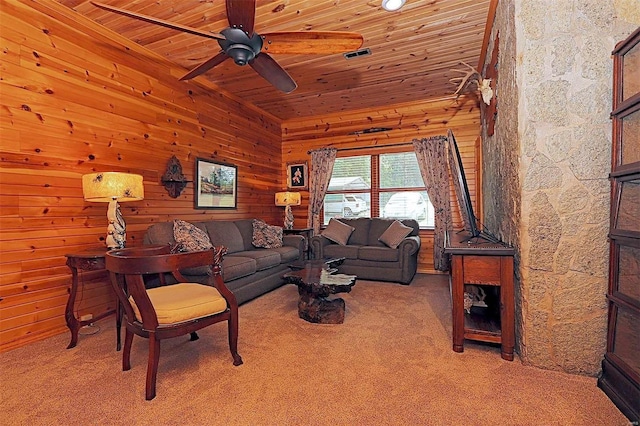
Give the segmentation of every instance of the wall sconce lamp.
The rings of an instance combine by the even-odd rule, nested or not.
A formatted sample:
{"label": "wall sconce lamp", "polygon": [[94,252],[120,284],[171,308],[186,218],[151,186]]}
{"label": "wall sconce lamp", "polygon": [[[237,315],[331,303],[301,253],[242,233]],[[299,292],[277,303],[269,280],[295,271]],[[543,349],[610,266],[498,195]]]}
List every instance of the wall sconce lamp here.
{"label": "wall sconce lamp", "polygon": [[109,224],[107,229],[106,244],[109,249],[124,248],[126,240],[126,225],[120,210],[118,202],[138,201],[144,198],[143,178],[142,175],[117,172],[103,172],[83,175],[82,181],[84,200],[92,202],[109,202],[107,217]]}
{"label": "wall sconce lamp", "polygon": [[275,194],[275,206],[285,206],[285,212],[284,229],[292,229],[294,222],[294,217],[290,206],[295,205],[301,205],[301,192],[290,192],[279,192]]}

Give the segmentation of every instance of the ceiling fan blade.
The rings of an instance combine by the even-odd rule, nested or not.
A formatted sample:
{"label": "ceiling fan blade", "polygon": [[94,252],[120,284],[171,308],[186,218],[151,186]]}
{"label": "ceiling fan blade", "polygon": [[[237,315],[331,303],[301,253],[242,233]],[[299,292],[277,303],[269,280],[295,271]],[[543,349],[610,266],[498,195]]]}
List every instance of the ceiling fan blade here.
{"label": "ceiling fan blade", "polygon": [[197,29],[166,21],[145,15],[140,14],[97,2],[91,1],[94,6],[116,13],[150,23],[192,34],[219,40],[225,40],[225,38],[222,34],[197,30]]}
{"label": "ceiling fan blade", "polygon": [[249,64],[258,74],[282,92],[289,93],[296,89],[297,85],[287,72],[271,57],[265,53],[261,53],[256,56],[254,60],[250,61]]}
{"label": "ceiling fan blade", "polygon": [[221,52],[216,55],[201,64],[197,66],[184,76],[179,79],[182,80],[188,80],[193,78],[202,74],[226,60],[230,57],[224,52]]}
{"label": "ceiling fan blade", "polygon": [[301,31],[303,32],[276,32],[261,34],[264,38],[262,51],[272,54],[329,54],[349,52],[359,49],[363,43],[363,36],[357,33],[347,32]]}
{"label": "ceiling fan blade", "polygon": [[253,34],[256,9],[256,0],[226,0],[227,19],[231,27],[236,27],[242,29],[250,38]]}

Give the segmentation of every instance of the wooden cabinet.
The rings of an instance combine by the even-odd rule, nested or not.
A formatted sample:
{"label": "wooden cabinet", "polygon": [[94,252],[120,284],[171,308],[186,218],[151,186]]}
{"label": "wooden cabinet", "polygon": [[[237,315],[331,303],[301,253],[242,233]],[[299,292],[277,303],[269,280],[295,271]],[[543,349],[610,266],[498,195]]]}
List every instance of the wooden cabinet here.
{"label": "wooden cabinet", "polygon": [[612,126],[613,132],[611,183],[611,198],[609,280],[607,296],[609,306],[608,321],[607,346],[598,385],[630,420],[638,422],[640,415],[640,27],[629,38],[617,44],[613,52],[614,65]]}
{"label": "wooden cabinet", "polygon": [[[445,252],[451,254],[452,262],[450,281],[451,285],[453,332],[453,351],[462,352],[464,347],[464,339],[501,344],[501,355],[503,359],[512,361],[514,357],[515,335],[514,290],[514,265],[513,260],[515,252],[513,248],[501,243],[493,243],[480,238],[466,241],[466,233],[450,232],[447,236]],[[467,301],[465,304],[465,293],[467,293]]]}

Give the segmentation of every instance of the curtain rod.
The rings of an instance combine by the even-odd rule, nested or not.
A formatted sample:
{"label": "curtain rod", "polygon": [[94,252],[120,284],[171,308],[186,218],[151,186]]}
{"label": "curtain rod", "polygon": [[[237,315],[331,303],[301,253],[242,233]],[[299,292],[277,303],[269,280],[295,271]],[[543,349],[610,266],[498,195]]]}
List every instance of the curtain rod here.
{"label": "curtain rod", "polygon": [[[338,152],[339,151],[348,151],[366,149],[374,149],[383,148],[394,147],[411,146],[414,144],[411,142],[407,142],[409,143],[395,144],[372,145],[349,148],[336,148]],[[311,154],[313,150],[309,150],[306,154]]]}

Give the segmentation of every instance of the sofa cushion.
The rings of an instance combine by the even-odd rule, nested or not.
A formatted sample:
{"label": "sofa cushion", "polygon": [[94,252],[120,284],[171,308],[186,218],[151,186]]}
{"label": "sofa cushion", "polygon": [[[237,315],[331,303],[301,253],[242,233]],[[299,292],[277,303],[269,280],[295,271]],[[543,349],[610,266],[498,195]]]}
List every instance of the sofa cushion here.
{"label": "sofa cushion", "polygon": [[176,242],[174,238],[173,226],[173,222],[163,222],[151,225],[148,229],[145,235],[145,244],[151,244],[153,245],[158,244],[163,245],[167,244],[170,245],[174,245]]}
{"label": "sofa cushion", "polygon": [[300,257],[300,253],[298,248],[289,246],[285,246],[281,247],[270,249],[271,250],[280,253],[281,263],[288,263],[296,260]]}
{"label": "sofa cushion", "polygon": [[370,246],[385,247],[387,246],[379,240],[382,235],[389,227],[395,219],[391,219],[373,218],[371,221],[370,230],[368,238],[368,242],[366,245]]}
{"label": "sofa cushion", "polygon": [[199,226],[190,223],[176,218],[173,223],[173,230],[174,238],[179,247],[178,251],[187,251],[187,252],[208,250],[214,247],[213,246],[203,224],[198,224]]}
{"label": "sofa cushion", "polygon": [[406,237],[413,231],[413,228],[403,225],[400,221],[395,220],[380,237],[379,240],[389,247],[394,249],[397,248],[400,243]]}
{"label": "sofa cushion", "polygon": [[218,245],[226,246],[229,254],[245,250],[244,242],[240,232],[234,221],[224,221],[213,220],[205,222],[206,229],[213,244]]}
{"label": "sofa cushion", "polygon": [[259,250],[252,250],[237,252],[233,254],[229,255],[229,257],[244,257],[254,259],[256,263],[256,271],[267,269],[278,265],[281,263],[281,259],[280,255],[277,251],[270,249],[261,249]]}
{"label": "sofa cushion", "polygon": [[260,248],[271,248],[282,247],[283,243],[283,228],[278,226],[272,226],[267,224],[263,221],[255,219],[257,220],[253,220],[253,229],[252,242],[253,246]]}
{"label": "sofa cushion", "polygon": [[[173,223],[173,234],[175,243],[172,247],[172,252],[184,252],[210,250],[213,246],[205,229],[204,224],[200,223],[193,224],[176,218]],[[209,275],[211,272],[211,266],[197,266],[199,267],[186,268],[180,271],[186,275]]]}
{"label": "sofa cushion", "polygon": [[254,248],[252,243],[253,231],[253,219],[242,219],[236,220],[234,222],[238,229],[242,237],[244,248],[243,250],[250,250]]}
{"label": "sofa cushion", "polygon": [[224,282],[230,281],[253,274],[257,271],[256,264],[256,260],[252,258],[228,255],[223,258],[222,265],[222,273]]}
{"label": "sofa cushion", "polygon": [[346,245],[352,232],[355,231],[353,227],[335,219],[331,218],[327,227],[322,231],[321,235],[326,238],[341,245]]}
{"label": "sofa cushion", "polygon": [[358,252],[358,259],[365,260],[381,262],[397,262],[399,259],[399,250],[393,248],[383,247],[379,247],[361,246]]}
{"label": "sofa cushion", "polygon": [[361,246],[349,245],[330,244],[326,246],[325,245],[323,253],[324,258],[329,258],[344,257],[348,259],[358,259],[358,251]]}
{"label": "sofa cushion", "polygon": [[368,243],[370,227],[371,219],[369,218],[355,218],[353,219],[341,219],[344,223],[354,228],[354,230],[349,237],[347,244],[352,245],[367,245]]}

